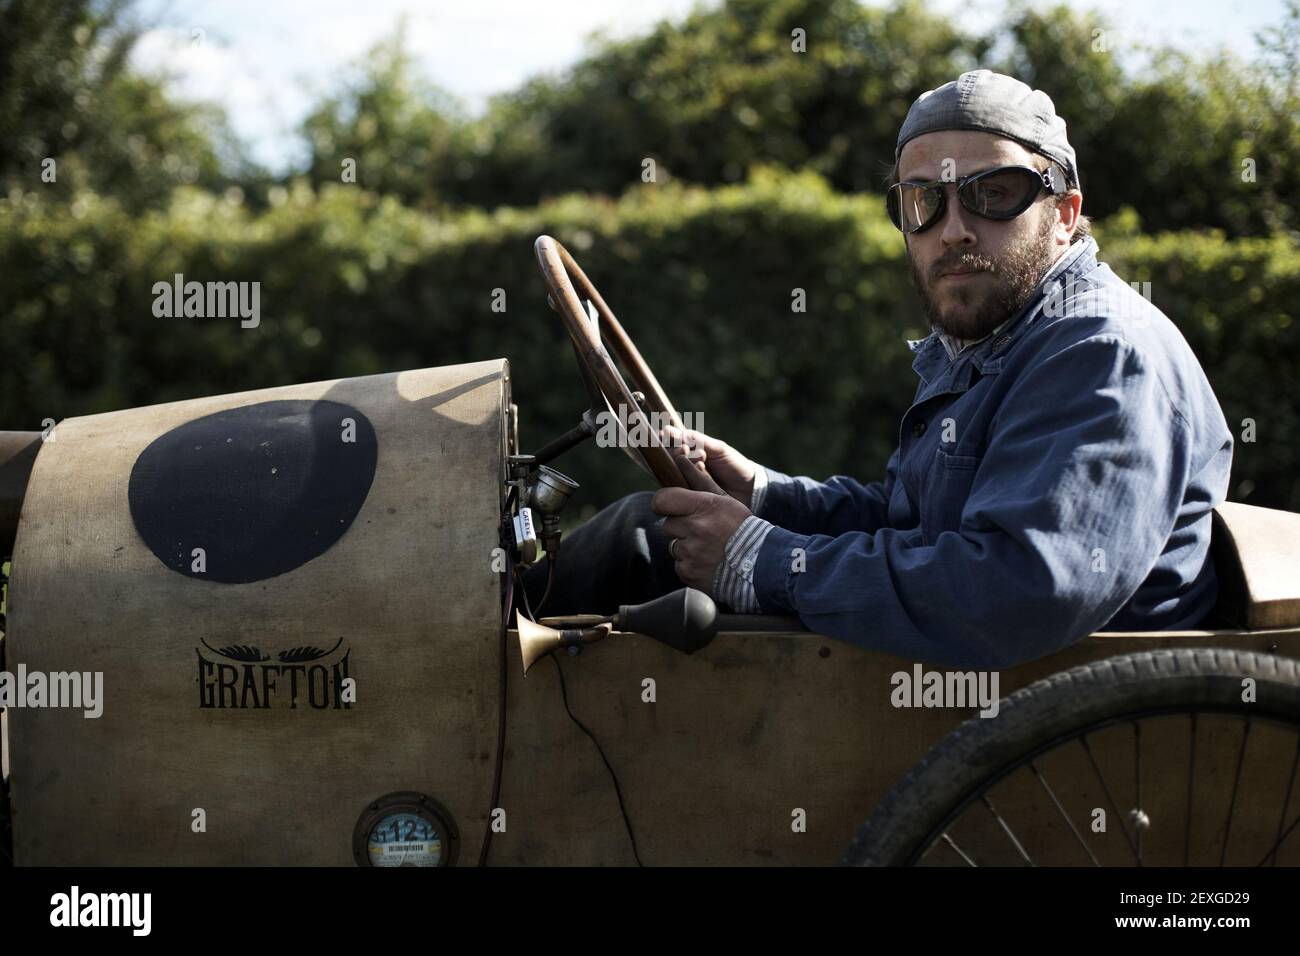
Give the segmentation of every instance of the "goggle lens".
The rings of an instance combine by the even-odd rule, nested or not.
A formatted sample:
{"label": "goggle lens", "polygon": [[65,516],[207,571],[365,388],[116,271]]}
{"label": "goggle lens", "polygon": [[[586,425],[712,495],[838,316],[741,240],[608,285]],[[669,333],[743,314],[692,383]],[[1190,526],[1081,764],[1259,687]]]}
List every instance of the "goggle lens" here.
{"label": "goggle lens", "polygon": [[1035,199],[1042,187],[1042,180],[1031,173],[1018,170],[1006,170],[999,172],[994,172],[964,184],[959,191],[959,197],[964,207],[977,214],[991,218],[1004,219],[1019,215]]}
{"label": "goggle lens", "polygon": [[[957,196],[963,207],[976,215],[995,220],[1008,220],[1021,214],[1031,205],[1045,187],[1055,194],[1065,190],[1053,176],[1050,187],[1041,172],[1025,167],[1005,167],[988,171],[960,180],[957,185]],[[892,185],[887,194],[887,208],[894,225],[905,233],[919,232],[942,217],[946,206],[947,183],[917,183],[905,182]]]}
{"label": "goggle lens", "polygon": [[[932,188],[921,185],[903,183],[895,187],[890,193],[891,207],[891,216],[896,226],[908,232],[917,230],[939,215],[942,210],[944,199],[941,188]],[[900,225],[900,211],[903,219]]]}

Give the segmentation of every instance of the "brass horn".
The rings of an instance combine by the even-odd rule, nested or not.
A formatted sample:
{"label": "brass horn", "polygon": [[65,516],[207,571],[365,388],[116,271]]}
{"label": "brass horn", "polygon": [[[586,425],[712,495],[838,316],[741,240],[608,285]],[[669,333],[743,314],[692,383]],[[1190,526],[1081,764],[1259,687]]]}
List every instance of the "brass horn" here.
{"label": "brass horn", "polygon": [[557,629],[533,622],[516,611],[516,625],[525,675],[536,661],[559,648],[565,647],[575,654],[585,645],[603,639],[613,631],[644,634],[686,654],[692,654],[710,643],[719,630],[719,617],[714,600],[704,592],[691,588],[683,588],[639,605],[621,605],[618,614],[611,618],[590,620],[583,625]]}
{"label": "brass horn", "polygon": [[516,622],[523,668],[525,675],[538,660],[560,648],[578,648],[602,639],[610,633],[612,625],[608,622],[585,628],[571,628],[557,629],[533,622],[517,611]]}

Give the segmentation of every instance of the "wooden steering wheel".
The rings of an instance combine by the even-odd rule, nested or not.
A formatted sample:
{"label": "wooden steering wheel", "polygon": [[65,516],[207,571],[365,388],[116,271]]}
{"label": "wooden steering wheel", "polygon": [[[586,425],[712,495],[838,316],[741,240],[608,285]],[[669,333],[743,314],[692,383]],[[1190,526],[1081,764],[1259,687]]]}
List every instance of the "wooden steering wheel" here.
{"label": "wooden steering wheel", "polygon": [[[544,234],[536,240],[535,249],[542,275],[549,289],[548,301],[561,317],[572,342],[582,376],[592,403],[591,416],[604,412],[612,416],[620,446],[638,466],[649,472],[663,488],[688,486],[668,449],[661,443],[653,414],[659,423],[684,428],[678,414],[630,338],[589,279],[561,243]],[[647,436],[645,443],[628,441],[628,430]],[[625,369],[636,390],[630,389],[619,367]],[[626,431],[617,409],[620,404],[625,410]],[[597,314],[591,317],[583,301],[593,305]]]}

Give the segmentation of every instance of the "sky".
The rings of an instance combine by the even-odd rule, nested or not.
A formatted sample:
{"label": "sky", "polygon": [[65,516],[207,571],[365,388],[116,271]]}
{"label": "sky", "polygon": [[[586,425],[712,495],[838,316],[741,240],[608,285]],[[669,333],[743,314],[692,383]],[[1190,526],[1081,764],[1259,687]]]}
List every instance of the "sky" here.
{"label": "sky", "polygon": [[[696,6],[717,7],[715,0],[395,0],[142,0],[135,11],[147,28],[136,49],[133,64],[144,71],[169,76],[176,96],[223,105],[233,126],[255,160],[279,173],[303,158],[303,145],[295,129],[317,99],[334,88],[345,68],[406,19],[409,46],[426,77],[458,97],[471,112],[481,111],[491,95],[513,89],[535,74],[561,71],[582,57],[586,36],[597,30],[618,38],[641,34],[662,19],[680,20]],[[1178,0],[1093,0],[1086,5],[1104,15],[1108,30],[1122,45],[1126,39],[1204,51],[1220,44],[1245,57],[1253,56],[1253,31],[1282,21],[1285,0]],[[973,30],[984,29],[1007,8],[1003,0],[930,0],[928,7]]]}

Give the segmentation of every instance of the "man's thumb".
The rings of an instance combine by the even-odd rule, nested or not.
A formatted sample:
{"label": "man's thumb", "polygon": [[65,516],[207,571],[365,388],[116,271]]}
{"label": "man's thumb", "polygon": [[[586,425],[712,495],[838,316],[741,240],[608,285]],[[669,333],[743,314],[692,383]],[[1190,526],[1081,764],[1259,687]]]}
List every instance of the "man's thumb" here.
{"label": "man's thumb", "polygon": [[682,474],[690,489],[720,495],[726,494],[700,464],[689,461],[684,454],[680,453],[675,450],[673,455],[675,463]]}

